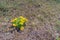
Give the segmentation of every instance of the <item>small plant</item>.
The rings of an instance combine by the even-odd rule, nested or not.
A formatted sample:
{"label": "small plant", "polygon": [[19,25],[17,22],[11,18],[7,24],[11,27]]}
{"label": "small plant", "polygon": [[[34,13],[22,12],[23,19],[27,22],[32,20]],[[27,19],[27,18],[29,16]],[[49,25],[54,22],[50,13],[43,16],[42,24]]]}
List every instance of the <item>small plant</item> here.
{"label": "small plant", "polygon": [[59,36],[58,38],[57,36],[56,40],[60,40]]}
{"label": "small plant", "polygon": [[60,31],[60,20],[57,20],[55,23],[55,27],[57,31]]}
{"label": "small plant", "polygon": [[22,32],[24,29],[25,24],[28,20],[22,16],[21,16],[17,18],[16,18],[12,20],[11,19],[12,25],[12,26],[17,28],[21,30]]}

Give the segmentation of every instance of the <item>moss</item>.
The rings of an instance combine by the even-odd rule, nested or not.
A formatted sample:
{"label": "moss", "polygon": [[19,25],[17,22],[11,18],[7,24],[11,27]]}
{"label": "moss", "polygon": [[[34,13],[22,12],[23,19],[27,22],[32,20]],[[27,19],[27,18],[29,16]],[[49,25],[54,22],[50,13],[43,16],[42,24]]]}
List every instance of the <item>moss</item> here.
{"label": "moss", "polygon": [[60,3],[60,0],[53,0],[57,3]]}

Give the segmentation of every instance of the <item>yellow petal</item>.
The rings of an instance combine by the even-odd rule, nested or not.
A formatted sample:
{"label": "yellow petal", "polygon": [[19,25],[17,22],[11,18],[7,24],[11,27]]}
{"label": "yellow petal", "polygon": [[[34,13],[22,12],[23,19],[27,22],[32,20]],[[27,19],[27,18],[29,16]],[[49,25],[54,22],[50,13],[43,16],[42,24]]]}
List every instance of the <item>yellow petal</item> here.
{"label": "yellow petal", "polygon": [[20,18],[23,18],[23,16],[20,16]]}
{"label": "yellow petal", "polygon": [[16,24],[13,24],[13,26],[16,26]]}
{"label": "yellow petal", "polygon": [[21,20],[28,21],[27,19],[22,16],[20,16]]}
{"label": "yellow petal", "polygon": [[26,21],[23,20],[19,20],[23,23]]}
{"label": "yellow petal", "polygon": [[17,18],[13,19],[16,20],[17,20]]}
{"label": "yellow petal", "polygon": [[23,18],[24,21],[29,21],[25,18]]}
{"label": "yellow petal", "polygon": [[25,19],[27,23],[27,21],[29,20]]}
{"label": "yellow petal", "polygon": [[16,18],[12,20],[10,21],[13,22],[17,20],[17,18]]}
{"label": "yellow petal", "polygon": [[21,27],[20,30],[23,31],[24,29],[24,27]]}

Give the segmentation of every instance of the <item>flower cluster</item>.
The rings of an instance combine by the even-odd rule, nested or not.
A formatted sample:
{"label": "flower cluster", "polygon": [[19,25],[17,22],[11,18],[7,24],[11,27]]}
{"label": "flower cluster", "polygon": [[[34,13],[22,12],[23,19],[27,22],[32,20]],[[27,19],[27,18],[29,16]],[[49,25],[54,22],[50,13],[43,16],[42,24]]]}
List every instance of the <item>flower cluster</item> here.
{"label": "flower cluster", "polygon": [[13,26],[18,28],[23,31],[24,30],[24,26],[25,24],[28,20],[22,16],[19,17],[12,20],[11,21]]}

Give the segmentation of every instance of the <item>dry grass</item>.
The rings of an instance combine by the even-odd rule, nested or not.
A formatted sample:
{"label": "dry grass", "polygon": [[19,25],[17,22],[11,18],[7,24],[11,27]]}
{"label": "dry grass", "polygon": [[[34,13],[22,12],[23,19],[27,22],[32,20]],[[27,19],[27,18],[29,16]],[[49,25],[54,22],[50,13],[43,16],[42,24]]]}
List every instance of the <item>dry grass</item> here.
{"label": "dry grass", "polygon": [[[0,36],[1,37],[1,40],[9,40],[10,39],[10,40],[56,40],[56,37],[57,35],[56,34],[57,34],[57,31],[60,36],[60,34],[59,34],[60,32],[58,32],[58,31],[60,31],[60,30],[56,30],[55,27],[56,26],[56,22],[57,24],[60,24],[59,22],[60,22],[59,18],[60,18],[60,4],[58,4],[56,1],[53,1],[51,0],[49,1],[49,0],[0,0],[0,27],[2,28],[0,30],[1,30],[0,35],[2,33],[2,36]],[[9,25],[11,19],[15,18],[15,17],[18,17],[21,16],[21,15],[25,17],[29,20],[26,24],[24,31],[20,33],[15,30],[13,31],[13,33],[10,33],[10,31],[9,32],[5,32],[4,30],[8,29],[7,30],[11,30],[7,28],[10,27],[10,24]],[[6,25],[3,25],[5,23]],[[11,36],[12,38],[9,37]],[[59,22],[57,22],[59,20]],[[10,35],[8,36],[8,35]],[[5,38],[5,37],[7,37]],[[57,21],[56,21],[57,20]],[[58,28],[58,27],[57,27]],[[3,32],[3,33],[2,32]],[[5,34],[6,33],[6,34]],[[11,34],[12,34],[12,35]],[[7,36],[6,35],[7,35]],[[13,36],[13,37],[12,37]],[[7,38],[8,37],[8,38]]]}

